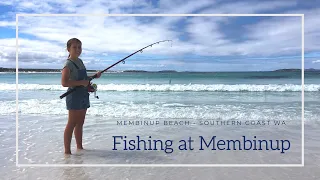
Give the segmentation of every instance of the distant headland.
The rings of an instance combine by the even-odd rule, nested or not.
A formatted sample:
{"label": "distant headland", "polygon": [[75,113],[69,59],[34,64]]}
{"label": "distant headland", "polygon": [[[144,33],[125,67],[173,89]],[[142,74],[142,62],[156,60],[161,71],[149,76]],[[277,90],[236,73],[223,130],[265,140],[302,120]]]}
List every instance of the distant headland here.
{"label": "distant headland", "polygon": [[174,73],[179,71],[172,70],[168,70],[154,71],[139,70],[125,70],[121,72],[157,72],[170,73]]}
{"label": "distant headland", "polygon": [[[21,72],[52,72],[61,72],[61,69],[41,69],[25,68],[19,68],[18,71]],[[178,72],[174,70],[169,70],[153,71],[137,70],[124,70],[120,72],[128,72],[132,73],[137,72],[137,73],[146,72],[158,72],[171,73]],[[6,68],[0,67],[0,72],[16,72],[16,68]],[[87,70],[87,72],[96,72],[99,70]],[[108,70],[108,72],[115,72],[117,71]]]}
{"label": "distant headland", "polygon": [[[61,69],[42,69],[24,68],[19,68],[19,72],[38,72],[42,73],[51,72],[57,72],[57,73],[61,72]],[[171,70],[165,70],[155,71],[137,70],[124,70],[120,72],[129,73],[154,73],[152,72],[161,73],[176,73],[179,71]],[[264,71],[265,72],[301,72],[301,69],[287,68],[289,69],[279,69],[271,71]],[[0,67],[0,72],[16,72],[16,68],[6,68]],[[316,69],[310,68],[309,69],[305,69],[305,72],[320,72],[320,69]],[[96,72],[99,70],[87,70],[87,72]],[[195,71],[180,71],[183,72],[197,72]],[[108,72],[118,72],[116,71],[108,70]],[[263,71],[259,71],[262,72],[264,72]],[[253,70],[252,72],[254,72]]]}
{"label": "distant headland", "polygon": [[[61,72],[61,69],[40,69],[24,68],[19,68],[19,72]],[[16,72],[16,68],[4,68],[0,67],[0,72]],[[86,70],[89,72],[98,72],[95,70]]]}
{"label": "distant headland", "polygon": [[[279,70],[274,70],[277,72],[301,72],[301,69],[277,69]],[[310,68],[309,69],[305,69],[305,72],[320,72],[320,69],[316,69]]]}

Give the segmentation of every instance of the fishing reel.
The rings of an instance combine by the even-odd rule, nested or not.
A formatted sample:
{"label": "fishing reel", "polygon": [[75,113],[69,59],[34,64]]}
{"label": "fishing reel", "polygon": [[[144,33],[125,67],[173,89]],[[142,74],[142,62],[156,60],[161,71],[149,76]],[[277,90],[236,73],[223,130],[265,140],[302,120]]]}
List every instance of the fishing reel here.
{"label": "fishing reel", "polygon": [[97,85],[95,84],[90,84],[88,87],[88,92],[92,93],[93,92],[94,93],[94,97],[98,99],[100,98],[97,96],[96,97]]}

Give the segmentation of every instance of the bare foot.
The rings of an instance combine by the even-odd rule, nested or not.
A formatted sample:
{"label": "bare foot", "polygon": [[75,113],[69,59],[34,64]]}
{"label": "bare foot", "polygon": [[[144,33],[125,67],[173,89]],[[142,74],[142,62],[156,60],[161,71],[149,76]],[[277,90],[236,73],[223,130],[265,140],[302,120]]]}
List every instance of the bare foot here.
{"label": "bare foot", "polygon": [[83,150],[85,149],[81,146],[82,147],[77,147],[77,150]]}
{"label": "bare foot", "polygon": [[69,159],[71,157],[71,153],[69,154],[65,153],[64,156],[64,158]]}
{"label": "bare foot", "polygon": [[71,151],[65,151],[65,155],[71,155]]}

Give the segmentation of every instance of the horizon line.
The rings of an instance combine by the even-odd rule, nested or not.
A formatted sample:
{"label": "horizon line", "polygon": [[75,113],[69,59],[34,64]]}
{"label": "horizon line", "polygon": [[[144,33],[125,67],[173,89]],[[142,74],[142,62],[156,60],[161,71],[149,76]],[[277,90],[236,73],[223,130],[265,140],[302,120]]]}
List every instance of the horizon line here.
{"label": "horizon line", "polygon": [[[302,71],[302,68],[278,68],[280,69],[268,70],[233,70],[213,71],[209,71],[189,70],[181,70],[183,71],[169,69],[163,70],[140,70],[134,69],[116,70],[109,70],[106,72],[170,72],[174,73],[185,72],[199,72],[204,73],[223,72],[271,72],[280,71],[285,72]],[[19,72],[59,72],[62,70],[60,69],[40,68],[10,68],[0,67],[0,72],[14,72],[17,70],[19,70]],[[320,71],[320,69],[310,68],[306,68],[303,70],[315,71]],[[88,71],[100,71],[102,70],[90,69],[85,69]]]}

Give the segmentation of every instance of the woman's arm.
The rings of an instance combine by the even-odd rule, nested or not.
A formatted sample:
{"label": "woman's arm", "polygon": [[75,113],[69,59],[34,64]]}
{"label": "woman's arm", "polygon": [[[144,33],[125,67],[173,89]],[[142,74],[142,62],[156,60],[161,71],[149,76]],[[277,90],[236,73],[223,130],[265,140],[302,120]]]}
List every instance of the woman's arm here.
{"label": "woman's arm", "polygon": [[67,87],[82,86],[87,86],[89,85],[89,81],[87,80],[82,80],[78,81],[74,80],[69,80],[70,72],[69,68],[65,67],[62,71],[61,84],[63,87]]}

